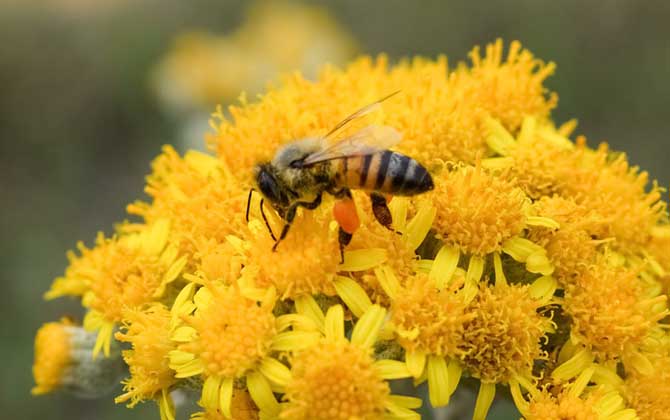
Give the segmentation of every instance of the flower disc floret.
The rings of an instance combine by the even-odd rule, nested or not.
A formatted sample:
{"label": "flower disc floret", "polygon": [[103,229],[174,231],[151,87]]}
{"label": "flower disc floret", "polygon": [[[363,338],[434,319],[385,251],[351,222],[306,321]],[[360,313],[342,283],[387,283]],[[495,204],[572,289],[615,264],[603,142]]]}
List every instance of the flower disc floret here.
{"label": "flower disc floret", "polygon": [[551,329],[551,320],[537,313],[542,304],[530,296],[529,286],[512,285],[506,286],[489,286],[482,284],[477,295],[467,310],[476,316],[465,325],[462,362],[467,369],[484,383],[496,383],[505,382],[517,374],[530,374],[534,361],[548,357],[541,349],[541,340]]}
{"label": "flower disc floret", "polygon": [[398,342],[408,352],[422,352],[437,356],[455,357],[463,353],[463,342],[464,324],[474,318],[476,314],[465,311],[466,305],[462,295],[456,293],[452,288],[438,291],[433,282],[426,274],[418,274],[398,293],[391,306],[391,322],[394,327]]}
{"label": "flower disc floret", "polygon": [[369,349],[360,348],[343,339],[336,341],[324,341],[300,353],[293,359],[292,368],[293,381],[288,385],[286,390],[289,403],[281,417],[288,419],[350,419],[354,418],[367,419],[381,418],[385,410],[385,401],[390,394],[389,384],[384,381],[373,367],[374,360],[371,356]]}
{"label": "flower disc floret", "polygon": [[196,331],[197,335],[192,342],[180,345],[180,349],[194,354],[202,360],[205,374],[209,376],[232,377],[238,378],[257,366],[260,360],[268,354],[272,340],[276,333],[275,321],[271,307],[259,305],[254,301],[243,296],[237,288],[212,285],[203,295],[211,294],[194,315],[185,320]]}
{"label": "flower disc floret", "polygon": [[428,197],[433,203],[437,211],[434,225],[438,235],[448,244],[458,247],[467,253],[482,256],[502,249],[503,242],[520,234],[525,226],[526,218],[524,210],[527,200],[523,192],[504,179],[489,174],[480,167],[462,167],[452,171],[445,171],[434,177],[435,189]]}

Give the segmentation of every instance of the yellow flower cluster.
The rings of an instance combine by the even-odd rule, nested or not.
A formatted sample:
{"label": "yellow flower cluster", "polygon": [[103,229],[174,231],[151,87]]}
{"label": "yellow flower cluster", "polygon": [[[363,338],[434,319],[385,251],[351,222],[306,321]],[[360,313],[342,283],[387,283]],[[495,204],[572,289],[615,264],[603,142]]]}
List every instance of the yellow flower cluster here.
{"label": "yellow flower cluster", "polygon": [[356,52],[356,44],[352,37],[320,7],[303,5],[290,1],[255,1],[249,9],[242,25],[230,34],[219,35],[203,31],[194,31],[182,33],[175,39],[172,47],[156,66],[152,81],[159,97],[166,105],[181,111],[191,108],[207,108],[222,102],[228,103],[238,98],[242,91],[254,96],[260,93],[267,84],[273,82],[282,73],[298,70],[312,78],[317,75],[320,64],[326,61],[337,64],[345,63]]}
{"label": "yellow flower cluster", "polygon": [[[168,146],[154,162],[145,189],[151,201],[129,204],[128,211],[142,220],[120,225],[112,238],[99,237],[91,250],[80,244],[63,276],[56,279],[46,297],[77,296],[88,310],[84,325],[94,337],[89,353],[123,360],[129,372],[117,402],[157,401],[162,419],[175,418],[171,393],[196,388],[202,409],[192,419],[344,419],[419,418],[420,397],[392,394],[391,381],[406,378],[429,385],[426,402],[434,407],[447,406],[463,375],[480,381],[474,419],[485,419],[499,387],[506,387],[525,419],[662,419],[668,412],[670,343],[667,306],[670,230],[658,185],[648,186],[647,176],[604,145],[591,150],[582,137],[571,141],[572,121],[557,128],[548,115],[558,100],[542,83],[555,70],[513,41],[504,55],[502,40],[471,53],[471,63],[448,68],[446,58],[406,60],[392,66],[386,57],[358,59],[344,69],[325,67],[315,82],[293,74],[255,102],[230,107],[228,120],[220,109],[214,116],[215,132],[207,139],[216,156],[191,151],[181,156]],[[295,139],[325,135],[343,116],[397,89],[402,91],[381,104],[381,109],[354,123],[372,122],[393,127],[405,136],[397,149],[423,163],[433,175],[434,190],[417,196],[391,199],[392,230],[377,223],[366,195],[353,191],[360,225],[341,258],[331,196],[314,210],[299,209],[287,238],[273,251],[274,239],[285,223],[259,194],[248,195],[256,163],[271,159],[277,148]],[[35,394],[57,390],[71,374],[73,354],[64,323],[43,326],[36,339]],[[128,344],[122,353],[115,351],[117,340]]]}

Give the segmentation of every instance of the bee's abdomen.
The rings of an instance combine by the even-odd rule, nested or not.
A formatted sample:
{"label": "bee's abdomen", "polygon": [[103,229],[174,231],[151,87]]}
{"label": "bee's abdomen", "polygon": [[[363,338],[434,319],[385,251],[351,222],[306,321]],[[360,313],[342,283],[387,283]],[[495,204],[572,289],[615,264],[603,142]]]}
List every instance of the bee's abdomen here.
{"label": "bee's abdomen", "polygon": [[343,184],[349,188],[370,190],[399,195],[414,195],[433,189],[433,182],[431,176],[425,168],[415,160],[405,155],[387,150],[382,152],[370,155],[342,158],[340,165],[343,177]]}

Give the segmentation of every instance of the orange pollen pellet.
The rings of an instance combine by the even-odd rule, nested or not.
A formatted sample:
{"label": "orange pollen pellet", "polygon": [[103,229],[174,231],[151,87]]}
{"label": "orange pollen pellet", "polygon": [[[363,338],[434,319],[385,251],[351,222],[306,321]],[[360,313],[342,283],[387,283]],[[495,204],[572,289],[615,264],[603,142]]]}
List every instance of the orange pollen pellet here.
{"label": "orange pollen pellet", "polygon": [[354,201],[350,198],[346,198],[335,203],[333,210],[334,218],[345,232],[352,234],[357,230],[360,225],[360,220],[357,213]]}

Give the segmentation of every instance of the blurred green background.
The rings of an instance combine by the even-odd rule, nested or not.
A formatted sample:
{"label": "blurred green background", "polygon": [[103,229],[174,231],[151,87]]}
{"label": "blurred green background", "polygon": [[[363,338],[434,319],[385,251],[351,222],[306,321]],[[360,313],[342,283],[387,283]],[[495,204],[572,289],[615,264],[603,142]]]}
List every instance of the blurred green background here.
{"label": "blurred green background", "polygon": [[[0,45],[0,189],[2,200],[0,224],[0,276],[2,282],[0,359],[3,363],[0,402],[4,414],[29,419],[68,419],[159,418],[153,403],[129,411],[113,404],[112,397],[94,401],[77,400],[66,395],[30,397],[33,335],[41,324],[67,314],[80,315],[79,302],[64,300],[44,302],[41,295],[66,266],[65,252],[81,239],[90,245],[98,229],[110,233],[113,223],[125,218],[125,204],[142,196],[144,177],[163,143],[176,143],[179,122],[162,111],[148,81],[150,69],[169,48],[175,35],[187,29],[202,29],[226,34],[241,24],[247,4],[241,1],[188,0],[1,0],[0,23],[3,36]],[[358,40],[362,53],[386,52],[394,59],[405,55],[446,53],[452,64],[464,59],[472,46],[503,37],[506,41],[518,39],[541,59],[556,61],[559,70],[546,84],[559,93],[560,101],[554,116],[558,123],[577,116],[580,133],[586,134],[591,144],[606,139],[614,148],[626,151],[633,163],[647,170],[666,187],[670,181],[668,128],[670,117],[670,3],[666,1],[549,1],[527,0],[488,2],[376,0],[372,1],[336,0],[319,3]],[[513,411],[504,406],[498,409],[496,418],[511,418]]]}

